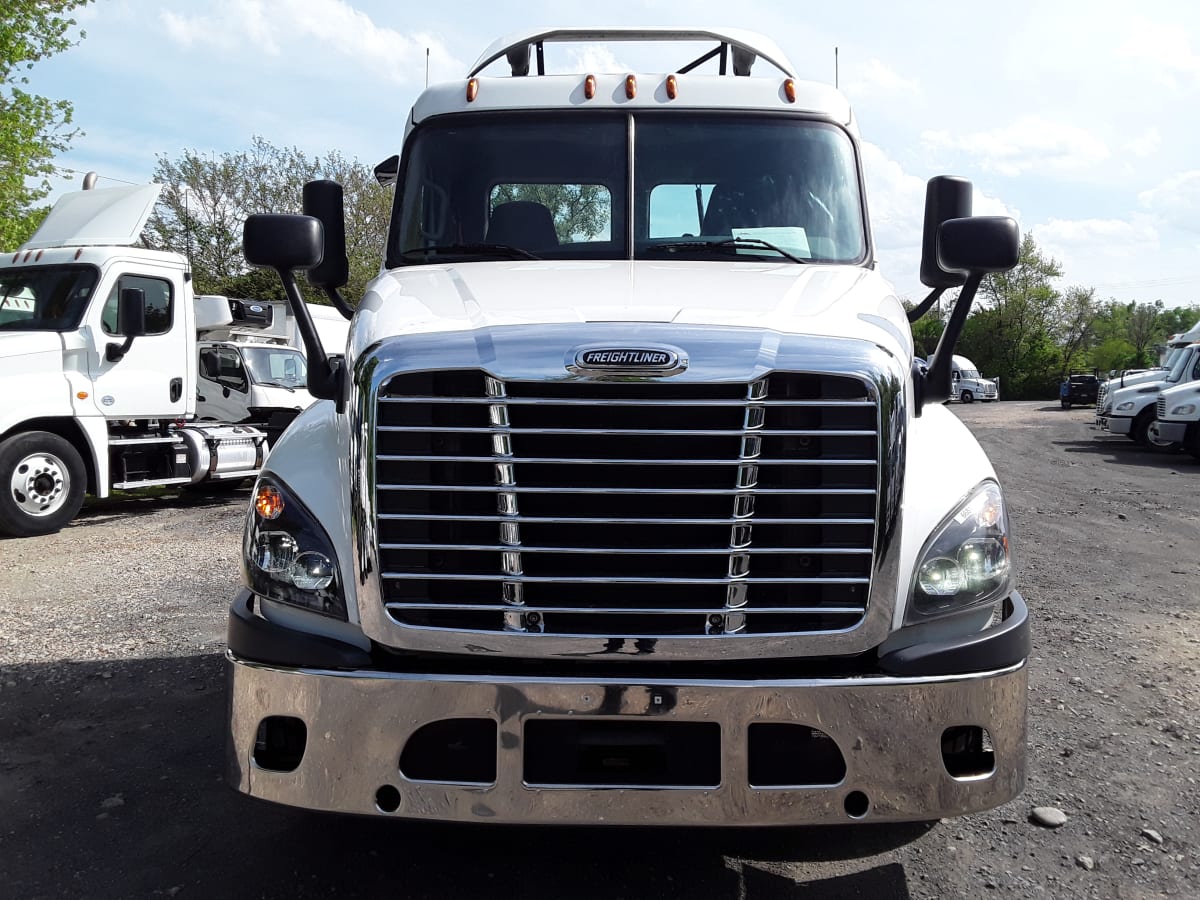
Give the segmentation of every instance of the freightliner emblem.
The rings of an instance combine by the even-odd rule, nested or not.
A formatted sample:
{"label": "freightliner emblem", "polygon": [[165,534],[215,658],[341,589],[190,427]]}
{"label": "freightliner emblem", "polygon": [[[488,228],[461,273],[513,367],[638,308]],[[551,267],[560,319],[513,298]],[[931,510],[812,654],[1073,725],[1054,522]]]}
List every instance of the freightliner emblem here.
{"label": "freightliner emblem", "polygon": [[671,375],[686,369],[688,363],[686,354],[674,348],[663,347],[593,346],[578,349],[574,354],[573,365],[569,364],[567,368],[584,373],[598,373],[622,375]]}

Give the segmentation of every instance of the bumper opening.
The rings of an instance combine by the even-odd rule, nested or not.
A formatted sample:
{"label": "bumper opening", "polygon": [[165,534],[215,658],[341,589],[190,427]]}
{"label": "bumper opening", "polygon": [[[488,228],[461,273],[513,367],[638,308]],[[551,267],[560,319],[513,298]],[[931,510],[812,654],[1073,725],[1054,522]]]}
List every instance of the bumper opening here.
{"label": "bumper opening", "polygon": [[289,716],[269,716],[261,721],[257,729],[253,752],[253,758],[256,765],[265,770],[284,773],[296,771],[303,759],[307,740],[307,728],[301,719]]}
{"label": "bumper opening", "polygon": [[943,731],[941,742],[942,757],[947,773],[957,779],[968,779],[988,777],[994,773],[996,766],[996,759],[991,736],[986,729],[979,726],[954,726]]}
{"label": "bumper opening", "polygon": [[690,722],[632,722],[532,720],[525,725],[524,779],[527,784],[541,786],[716,788],[721,782],[721,735],[718,723]]}
{"label": "bumper opening", "polygon": [[754,723],[748,727],[748,748],[749,780],[752,787],[799,787],[832,786],[838,784],[845,778],[847,769],[841,750],[829,735],[822,731],[806,725],[786,723]]}
{"label": "bumper opening", "polygon": [[467,784],[490,785],[496,782],[497,725],[494,720],[486,718],[456,718],[432,722],[418,729],[405,744],[399,763],[400,773],[410,780]]}

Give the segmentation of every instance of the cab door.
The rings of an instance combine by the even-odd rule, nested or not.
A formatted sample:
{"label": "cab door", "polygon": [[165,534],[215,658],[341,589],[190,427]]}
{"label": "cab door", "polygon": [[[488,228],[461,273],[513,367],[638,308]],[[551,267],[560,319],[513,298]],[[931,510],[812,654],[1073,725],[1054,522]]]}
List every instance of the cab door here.
{"label": "cab door", "polygon": [[[188,409],[184,391],[194,383],[189,376],[189,367],[195,366],[195,339],[187,332],[191,325],[181,306],[186,295],[181,270],[147,268],[141,271],[131,266],[112,279],[104,279],[108,287],[101,308],[89,312],[89,326],[92,336],[89,364],[98,411],[106,417],[119,419],[182,418]],[[114,360],[108,358],[107,346],[125,344],[125,336],[120,333],[117,315],[117,299],[126,288],[138,288],[144,293],[146,334],[135,338],[123,357]]]}

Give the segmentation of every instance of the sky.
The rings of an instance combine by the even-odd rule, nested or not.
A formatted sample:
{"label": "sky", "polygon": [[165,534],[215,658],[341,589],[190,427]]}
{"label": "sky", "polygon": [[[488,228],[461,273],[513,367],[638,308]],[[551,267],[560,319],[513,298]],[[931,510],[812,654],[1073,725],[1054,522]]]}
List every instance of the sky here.
{"label": "sky", "polygon": [[[87,35],[76,47],[33,68],[30,87],[39,94],[72,100],[81,134],[58,163],[77,174],[56,182],[52,198],[78,187],[83,172],[97,171],[100,186],[151,181],[157,156],[178,157],[184,149],[220,154],[244,149],[255,136],[317,156],[335,149],[370,166],[399,151],[408,110],[426,83],[461,79],[492,40],[514,32],[566,25],[732,26],[766,33],[783,49],[801,78],[837,84],[852,103],[861,132],[867,194],[880,267],[906,299],[923,297],[918,272],[925,181],[938,173],[965,176],[976,185],[975,213],[1011,215],[1064,270],[1059,287],[1093,287],[1099,300],[1200,304],[1200,4],[1189,2],[1110,3],[1105,0],[1010,0],[1006,3],[928,0],[899,4],[850,0],[821,4],[636,0],[601,7],[572,0],[438,4],[385,0],[97,0],[74,14]],[[578,49],[567,62],[594,70],[668,71],[682,60],[641,59],[627,45]]]}

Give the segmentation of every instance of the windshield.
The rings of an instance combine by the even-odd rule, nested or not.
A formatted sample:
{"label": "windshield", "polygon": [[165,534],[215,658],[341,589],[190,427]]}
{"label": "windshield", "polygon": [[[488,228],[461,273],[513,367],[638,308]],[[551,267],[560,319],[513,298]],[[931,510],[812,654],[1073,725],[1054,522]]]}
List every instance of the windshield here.
{"label": "windshield", "polygon": [[[1173,383],[1184,381],[1197,380],[1197,373],[1200,373],[1200,345],[1191,345],[1180,354],[1166,377],[1166,381]],[[1195,365],[1196,372],[1192,372],[1193,368],[1193,361]]]}
{"label": "windshield", "polygon": [[247,368],[253,381],[259,384],[293,388],[305,386],[307,379],[307,369],[305,357],[297,350],[285,347],[274,348],[254,347],[242,347],[241,351]]}
{"label": "windshield", "polygon": [[980,372],[974,369],[963,369],[961,373],[960,377],[965,379],[982,380]]}
{"label": "windshield", "polygon": [[483,259],[596,259],[671,258],[798,262],[862,262],[868,257],[857,163],[852,143],[844,131],[830,124],[798,118],[755,114],[681,113],[669,115],[647,112],[632,115],[601,113],[583,115],[506,114],[447,117],[422,126],[410,138],[394,209],[387,266]]}
{"label": "windshield", "polygon": [[97,280],[97,270],[91,266],[80,265],[5,269],[0,271],[0,330],[17,331],[68,331],[77,328]]}

